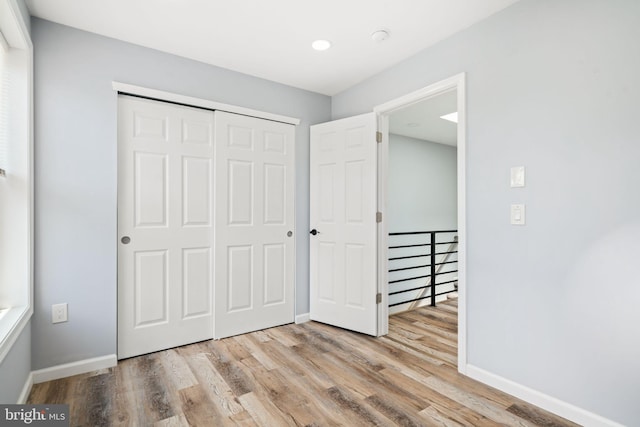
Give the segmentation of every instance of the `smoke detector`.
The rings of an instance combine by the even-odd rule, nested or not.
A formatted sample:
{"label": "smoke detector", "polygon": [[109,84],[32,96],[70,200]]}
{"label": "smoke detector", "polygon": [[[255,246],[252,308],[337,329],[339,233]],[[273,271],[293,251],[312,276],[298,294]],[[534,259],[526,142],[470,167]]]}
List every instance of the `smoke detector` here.
{"label": "smoke detector", "polygon": [[374,31],[371,35],[372,40],[379,43],[389,38],[390,34],[388,30],[383,29],[379,29],[379,30]]}

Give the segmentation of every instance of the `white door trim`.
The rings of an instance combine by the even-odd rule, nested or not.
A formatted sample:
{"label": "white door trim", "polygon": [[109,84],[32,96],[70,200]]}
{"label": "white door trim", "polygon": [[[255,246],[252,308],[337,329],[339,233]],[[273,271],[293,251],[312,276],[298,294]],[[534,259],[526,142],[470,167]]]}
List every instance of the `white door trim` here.
{"label": "white door trim", "polygon": [[139,96],[149,98],[160,101],[169,102],[211,110],[215,110],[228,112],[285,123],[296,125],[300,125],[300,119],[251,109],[204,99],[182,95],[155,89],[113,81],[112,86],[113,90],[119,93]]}
{"label": "white door trim", "polygon": [[383,214],[383,221],[379,224],[378,279],[378,289],[382,296],[382,302],[379,306],[378,321],[378,330],[381,335],[388,333],[388,262],[387,223],[384,219],[387,203],[389,123],[389,115],[395,111],[453,89],[457,90],[458,116],[457,141],[458,229],[459,242],[458,248],[458,371],[466,375],[467,365],[467,351],[466,274],[466,108],[465,73],[461,73],[375,107],[374,112],[378,115],[379,125],[379,130],[382,134],[383,140],[379,152],[378,169],[379,189],[378,199],[379,209]]}

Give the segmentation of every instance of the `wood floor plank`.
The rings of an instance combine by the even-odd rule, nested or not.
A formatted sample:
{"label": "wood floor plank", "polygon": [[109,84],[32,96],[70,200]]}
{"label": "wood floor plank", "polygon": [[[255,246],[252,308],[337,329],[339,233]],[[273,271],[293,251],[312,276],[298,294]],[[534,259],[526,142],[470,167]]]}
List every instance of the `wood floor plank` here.
{"label": "wood floor plank", "polygon": [[76,405],[82,402],[83,408],[79,412],[75,407],[72,409],[82,415],[76,421],[78,426],[94,426],[109,425],[113,424],[111,417],[115,413],[114,408],[113,396],[115,398],[115,389],[116,383],[111,372],[98,375],[88,376],[85,381],[78,383],[74,393],[75,397],[74,401]]}
{"label": "wood floor plank", "polygon": [[265,342],[258,339],[256,335],[252,334],[244,334],[246,335],[241,335],[231,338],[244,347],[248,349],[251,355],[264,366],[268,370],[275,369],[279,366],[262,350],[261,344]]}
{"label": "wood floor plank", "polygon": [[256,423],[261,426],[295,426],[295,423],[289,417],[284,417],[275,405],[271,401],[265,400],[261,400],[252,392],[239,396],[238,400],[251,416]]}
{"label": "wood floor plank", "polygon": [[217,372],[224,380],[235,396],[241,396],[253,391],[253,388],[250,380],[238,366],[230,356],[222,339],[215,348],[215,351],[206,353],[206,356],[212,364]]}
{"label": "wood floor plank", "polygon": [[[145,413],[146,411],[140,409],[144,403],[142,399],[144,395],[139,391],[140,387],[134,379],[136,375],[136,368],[137,362],[135,358],[120,361],[114,370],[116,375],[116,392],[114,414],[112,417],[112,426],[124,426],[142,425],[146,422],[148,422]],[[77,402],[81,403],[84,401],[80,398]]]}
{"label": "wood floor plank", "polygon": [[45,390],[44,401],[51,404],[61,404],[66,403],[69,399],[70,389],[73,383],[73,378],[65,378],[63,379],[53,380],[48,386]]}
{"label": "wood floor plank", "polygon": [[292,392],[290,385],[285,377],[276,370],[257,369],[253,371],[256,380],[262,387],[263,393],[258,394],[261,398],[265,398],[273,403],[283,415],[288,417],[293,421],[294,425],[308,425],[313,423],[322,414],[313,407],[309,405],[303,394],[294,389]]}
{"label": "wood floor plank", "polygon": [[[53,380],[48,382],[34,384],[32,388],[29,396],[27,402],[29,404],[40,402],[47,402],[47,395],[48,389],[53,385]],[[52,403],[51,401],[47,403]]]}
{"label": "wood floor plank", "polygon": [[392,331],[398,333],[403,333],[400,331],[406,331],[414,335],[416,339],[428,340],[430,342],[437,342],[448,346],[452,350],[457,349],[457,341],[448,337],[443,336],[425,327],[423,323],[412,321],[408,321],[402,318],[394,319]]}
{"label": "wood floor plank", "polygon": [[555,415],[539,409],[523,402],[514,404],[508,407],[507,411],[515,415],[528,421],[537,426],[552,427],[558,427],[564,425],[565,420]]}
{"label": "wood floor plank", "polygon": [[434,389],[425,386],[421,383],[429,378],[416,371],[407,370],[405,374],[390,369],[382,372],[382,374],[396,381],[408,390],[428,402],[430,406],[437,408],[438,412],[452,419],[459,420],[465,425],[479,426],[481,420],[485,418],[482,414],[475,412],[469,408]]}
{"label": "wood floor plank", "polygon": [[345,389],[339,386],[335,386],[326,391],[326,395],[339,405],[345,418],[345,425],[356,426],[382,426],[392,424],[390,420],[381,413],[371,409],[369,405],[365,405],[362,401]]}
{"label": "wood floor plank", "polygon": [[431,346],[427,343],[423,343],[418,340],[411,340],[399,335],[389,334],[388,338],[403,344],[408,347],[413,349],[420,353],[429,355],[435,359],[455,367],[457,363],[457,359],[456,355],[435,349],[435,346]]}
{"label": "wood floor plank", "polygon": [[496,405],[484,399],[482,399],[472,393],[452,385],[435,377],[432,376],[420,382],[424,384],[453,400],[470,409],[500,424],[521,427],[529,427],[533,425],[526,420],[519,417],[515,416]]}
{"label": "wood floor plank", "polygon": [[462,406],[453,412],[450,407],[444,407],[438,404],[434,404],[419,413],[423,418],[425,425],[434,426],[462,426],[485,427],[494,427],[498,425],[496,422],[489,420],[483,416],[474,412],[470,409]]}
{"label": "wood floor plank", "polygon": [[279,342],[272,342],[265,344],[264,349],[273,359],[282,361],[280,369],[292,376],[305,377],[309,383],[308,387],[317,390],[323,390],[334,386],[335,382],[328,376],[326,372],[322,371],[311,357],[305,357],[305,355],[298,351],[299,348],[294,346],[290,347],[281,346]]}
{"label": "wood floor plank", "polygon": [[285,327],[273,328],[269,329],[265,331],[272,339],[276,340],[286,347],[292,347],[299,344],[299,342],[291,338],[290,334],[287,331],[287,326],[283,326]]}
{"label": "wood floor plank", "polygon": [[206,353],[192,355],[188,358],[188,362],[198,382],[203,388],[208,395],[210,399],[218,409],[219,412],[229,417],[244,411],[244,407],[237,403],[237,396],[231,389],[214,367]]}
{"label": "wood floor plank", "polygon": [[189,425],[196,426],[218,425],[219,426],[232,426],[231,420],[217,411],[215,406],[204,391],[200,385],[195,385],[191,387],[181,389],[178,393],[182,404],[181,409]]}
{"label": "wood floor plank", "polygon": [[[354,385],[359,384],[355,391],[359,391],[365,400],[376,395],[384,395],[388,400],[394,404],[402,403],[402,406],[409,408],[415,412],[422,410],[430,404],[426,401],[417,395],[408,391],[401,384],[396,381],[391,381],[385,376],[380,374],[381,371],[370,371],[364,365],[354,364],[344,360],[340,355],[336,355],[334,362],[334,366],[340,366],[341,373],[336,381],[344,387],[348,389],[354,389]],[[344,367],[349,366],[348,372]],[[377,405],[382,408],[384,405]],[[373,397],[372,401],[377,400]]]}
{"label": "wood floor plank", "polygon": [[188,364],[173,348],[165,351],[160,361],[165,370],[169,372],[168,376],[177,391],[185,388],[191,387],[197,384],[197,381]]}
{"label": "wood floor plank", "polygon": [[318,323],[292,324],[216,341],[207,341],[120,361],[116,367],[34,385],[28,403],[69,403],[72,426],[241,426],[245,427],[314,426],[463,426],[486,427],[495,425],[566,427],[575,425],[557,416],[457,373],[457,299],[449,299],[434,307],[424,307],[390,316],[389,335],[376,338]]}
{"label": "wood floor plank", "polygon": [[168,391],[168,381],[166,381],[166,374],[158,361],[159,353],[153,353],[135,358],[135,371],[134,378],[141,395],[141,400],[144,404],[143,407],[146,413],[146,419],[152,422],[156,422],[174,416],[179,405],[175,400],[176,396]]}
{"label": "wood floor plank", "polygon": [[184,414],[179,414],[174,416],[157,422],[152,425],[155,427],[189,427],[190,425]]}

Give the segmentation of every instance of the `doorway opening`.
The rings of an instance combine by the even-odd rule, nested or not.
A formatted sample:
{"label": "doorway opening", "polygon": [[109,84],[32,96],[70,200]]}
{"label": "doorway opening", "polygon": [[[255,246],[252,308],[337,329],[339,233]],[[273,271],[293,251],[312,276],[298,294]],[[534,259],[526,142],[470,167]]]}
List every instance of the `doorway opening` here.
{"label": "doorway opening", "polygon": [[389,117],[389,137],[387,221],[389,236],[389,314],[394,314],[428,305],[434,305],[456,294],[457,284],[457,91],[453,89],[395,111]]}
{"label": "doorway opening", "polygon": [[378,169],[379,207],[385,217],[378,229],[378,264],[379,290],[383,294],[379,317],[381,334],[388,332],[388,315],[443,300],[455,292],[458,296],[458,370],[463,374],[466,366],[465,241],[465,101],[464,74],[460,74],[374,108],[378,116],[378,126],[382,135]]}

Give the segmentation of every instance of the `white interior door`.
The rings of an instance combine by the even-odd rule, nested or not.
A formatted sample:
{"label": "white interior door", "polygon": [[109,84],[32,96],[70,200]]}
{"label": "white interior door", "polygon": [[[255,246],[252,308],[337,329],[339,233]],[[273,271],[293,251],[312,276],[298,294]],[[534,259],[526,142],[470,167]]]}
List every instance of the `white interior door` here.
{"label": "white interior door", "polygon": [[377,176],[376,115],[372,113],[317,125],[311,127],[310,172],[310,223],[311,227],[310,248],[310,318],[314,320],[371,335],[377,335],[377,247],[376,242]]}
{"label": "white interior door", "polygon": [[293,125],[234,114],[215,111],[216,168],[215,189],[217,207],[215,215],[216,244],[215,257],[215,339],[294,322],[294,272],[295,252],[293,232],[294,228],[294,150],[295,129]]}
{"label": "white interior door", "polygon": [[119,96],[118,113],[118,358],[124,358],[213,338],[212,300],[212,246],[213,202],[212,198],[213,112],[125,96]]}

